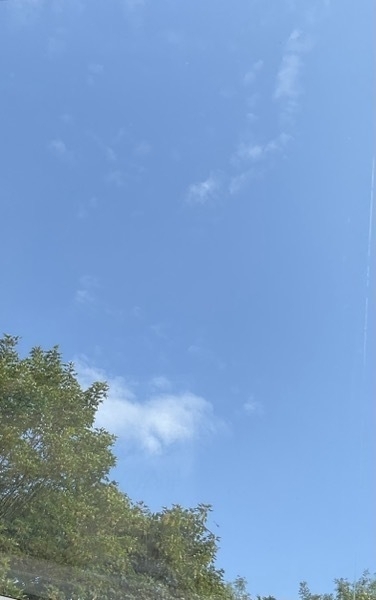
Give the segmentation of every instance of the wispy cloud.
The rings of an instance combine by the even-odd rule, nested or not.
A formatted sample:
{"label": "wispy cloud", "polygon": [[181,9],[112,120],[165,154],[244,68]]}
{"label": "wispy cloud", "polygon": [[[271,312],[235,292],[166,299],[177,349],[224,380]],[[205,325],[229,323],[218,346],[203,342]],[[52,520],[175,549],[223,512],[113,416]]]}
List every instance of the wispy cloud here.
{"label": "wispy cloud", "polygon": [[58,139],[54,139],[49,142],[49,148],[53,154],[54,153],[57,156],[61,157],[66,156],[68,151],[65,143],[63,140],[56,138]]}
{"label": "wispy cloud", "polygon": [[97,208],[98,204],[98,199],[94,196],[85,201],[81,201],[79,204],[77,214],[77,218],[80,219],[85,219]]}
{"label": "wispy cloud", "polygon": [[102,64],[98,63],[90,63],[88,67],[88,72],[94,75],[99,75],[103,73],[104,71],[104,67]]}
{"label": "wispy cloud", "polygon": [[226,369],[226,363],[218,356],[211,350],[200,342],[196,342],[188,347],[187,350],[188,355],[202,362],[210,363],[216,366],[217,369],[222,370]]}
{"label": "wispy cloud", "polygon": [[252,416],[261,416],[264,414],[264,410],[263,406],[260,402],[255,400],[253,396],[252,396],[243,404],[243,408],[246,414]]}
{"label": "wispy cloud", "polygon": [[52,155],[61,161],[69,164],[73,166],[75,159],[73,151],[69,149],[64,141],[60,138],[56,138],[51,140],[48,144],[48,149]]}
{"label": "wispy cloud", "polygon": [[[225,195],[234,196],[247,187],[252,180],[263,176],[272,165],[277,156],[285,156],[287,147],[293,138],[296,125],[297,112],[304,90],[303,72],[305,55],[313,46],[310,36],[298,28],[294,28],[282,48],[279,66],[276,72],[272,71],[271,65],[267,68],[267,61],[257,57],[240,77],[237,90],[232,86],[224,87],[220,92],[227,100],[240,95],[240,87],[244,96],[244,118],[243,125],[239,130],[232,149],[229,150],[227,167],[220,171],[221,177],[211,174],[204,180],[192,183],[185,194],[185,201],[192,206],[209,205]],[[309,22],[307,10],[301,19],[308,31],[313,26]],[[266,80],[267,86],[257,86],[261,72]],[[276,123],[275,131],[269,132],[272,122]],[[296,9],[299,3],[294,0],[290,7]],[[266,136],[261,134],[263,130],[270,133]],[[326,0],[320,0],[325,4],[331,4]],[[265,114],[268,122],[264,124]],[[214,173],[218,173],[214,167]]]}
{"label": "wispy cloud", "polygon": [[186,195],[186,199],[187,203],[192,204],[205,204],[216,197],[220,190],[220,181],[218,177],[212,174],[208,178],[200,182],[192,184],[189,187]]}
{"label": "wispy cloud", "polygon": [[147,5],[147,0],[120,0],[120,5],[122,6],[125,17],[127,21],[131,26],[136,31],[143,27],[144,19],[144,15]]}
{"label": "wispy cloud", "polygon": [[[302,81],[303,55],[312,48],[311,40],[303,34],[300,29],[294,29],[287,39],[278,71],[275,78],[273,96],[268,101],[272,100],[275,107],[274,111],[279,126],[274,137],[261,141],[259,136],[255,134],[255,122],[260,120],[257,111],[257,102],[261,99],[256,97],[254,93],[246,100],[248,109],[246,115],[244,129],[241,133],[241,139],[231,159],[231,163],[235,171],[229,179],[228,191],[232,195],[236,194],[242,190],[257,173],[262,173],[273,157],[279,154],[284,154],[289,143],[293,137],[294,122],[296,113],[303,90]],[[243,83],[252,84],[263,65],[263,61],[259,60],[249,69],[244,78]]]}
{"label": "wispy cloud", "polygon": [[108,397],[99,408],[96,421],[96,425],[116,434],[121,442],[134,450],[152,455],[161,454],[174,445],[190,443],[204,435],[215,433],[220,426],[220,421],[215,417],[212,404],[202,397],[188,391],[177,393],[161,393],[153,394],[142,401],[138,399],[132,386],[123,377],[110,377],[102,370],[90,366],[85,359],[75,360],[76,369],[81,384],[86,387],[94,381],[107,381],[109,388]]}
{"label": "wispy cloud", "polygon": [[47,43],[46,54],[49,59],[53,59],[61,57],[65,53],[66,49],[66,44],[63,36],[63,32],[59,31],[54,35],[49,37]]}
{"label": "wispy cloud", "polygon": [[295,29],[288,38],[285,49],[277,75],[274,96],[275,100],[280,101],[281,105],[281,117],[284,119],[292,116],[298,105],[298,100],[302,92],[301,74],[303,66],[303,54],[311,48],[311,41],[304,37],[300,29]]}
{"label": "wispy cloud", "polygon": [[250,144],[241,143],[237,150],[237,157],[244,160],[251,161],[256,161],[261,159],[265,153],[265,148],[258,144],[254,144],[250,143]]}
{"label": "wispy cloud", "polygon": [[145,140],[143,140],[136,144],[136,145],[134,149],[134,154],[138,157],[145,157],[147,156],[151,153],[152,149],[151,143]]}
{"label": "wispy cloud", "polygon": [[122,171],[118,170],[113,170],[105,178],[108,183],[114,185],[119,188],[124,187],[125,183],[125,175]]}
{"label": "wispy cloud", "polygon": [[[61,17],[62,11],[69,11],[71,17],[73,12],[76,16],[84,11],[87,0],[9,0],[1,3],[8,14],[11,21],[12,27],[22,28],[26,27],[29,28],[39,24],[46,14],[49,14],[56,18],[57,14],[60,16],[59,23],[65,21]],[[59,40],[56,46],[53,37],[59,38],[63,32],[60,26],[48,41],[46,51],[49,58],[59,56],[64,52],[66,47],[64,41],[62,46]],[[52,39],[52,44],[49,43]]]}
{"label": "wispy cloud", "polygon": [[59,116],[60,120],[66,125],[70,125],[72,124],[74,120],[72,115],[69,113],[64,113]]}
{"label": "wispy cloud", "polygon": [[170,390],[172,388],[172,384],[170,380],[166,377],[161,375],[159,376],[153,377],[150,382],[150,386],[153,390],[164,391]]}
{"label": "wispy cloud", "polygon": [[277,99],[286,98],[295,100],[300,93],[299,76],[302,65],[302,60],[297,54],[289,53],[283,57],[281,66],[277,76],[277,82],[275,92],[275,98]]}
{"label": "wispy cloud", "polygon": [[[215,175],[211,174],[207,179],[190,185],[186,195],[186,202],[191,205],[205,205],[225,192],[232,196],[240,192],[253,179],[263,174],[274,156],[285,152],[286,148],[292,137],[292,118],[295,112],[302,91],[301,76],[303,65],[303,54],[309,50],[312,45],[299,29],[294,29],[286,42],[281,61],[274,83],[274,91],[271,97],[263,99],[255,87],[255,83],[264,66],[264,60],[260,58],[253,62],[243,76],[241,83],[248,90],[245,99],[244,127],[239,133],[239,141],[236,145],[234,152],[230,154],[228,171],[220,179]],[[262,124],[261,116],[258,112],[258,105],[262,100],[269,103],[279,125],[275,135],[265,140],[257,132]]]}
{"label": "wispy cloud", "polygon": [[264,64],[263,60],[260,59],[253,63],[253,64],[250,69],[246,72],[243,78],[243,83],[247,86],[253,84],[258,74],[261,70],[262,69]]}
{"label": "wispy cloud", "polygon": [[150,331],[158,338],[168,341],[170,340],[169,324],[165,322],[157,322],[150,325]]}
{"label": "wispy cloud", "polygon": [[13,21],[13,25],[16,25],[22,27],[27,26],[34,23],[36,16],[38,16],[42,8],[45,4],[46,0],[14,0],[11,2],[5,2],[4,5],[5,9],[8,11],[9,15]]}
{"label": "wispy cloud", "polygon": [[142,308],[140,306],[136,305],[132,308],[131,312],[132,316],[137,319],[142,319],[144,316],[144,312]]}
{"label": "wispy cloud", "polygon": [[127,11],[133,12],[140,9],[144,7],[146,3],[145,0],[122,0],[122,3],[124,7]]}
{"label": "wispy cloud", "polygon": [[236,162],[243,161],[249,163],[259,162],[272,154],[281,150],[286,146],[290,139],[290,135],[284,132],[264,144],[246,143],[243,142],[239,144],[234,161]]}
{"label": "wispy cloud", "polygon": [[96,298],[95,293],[97,289],[99,284],[97,279],[88,275],[84,275],[80,277],[78,288],[75,293],[75,301],[78,305],[85,306],[93,306],[96,302]]}
{"label": "wispy cloud", "polygon": [[87,82],[89,85],[93,85],[95,83],[96,79],[102,75],[104,71],[104,67],[102,64],[98,63],[92,63],[88,65],[87,76]]}
{"label": "wispy cloud", "polygon": [[240,192],[247,184],[250,180],[254,174],[253,169],[249,169],[233,176],[230,179],[228,187],[228,191],[230,195],[234,195]]}

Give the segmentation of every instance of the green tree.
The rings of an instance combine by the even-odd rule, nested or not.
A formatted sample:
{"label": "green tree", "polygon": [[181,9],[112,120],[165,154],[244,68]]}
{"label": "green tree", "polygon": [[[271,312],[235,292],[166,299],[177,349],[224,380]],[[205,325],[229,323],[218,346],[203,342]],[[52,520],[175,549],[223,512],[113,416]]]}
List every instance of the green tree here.
{"label": "green tree", "polygon": [[[116,462],[113,452],[114,436],[95,426],[96,413],[107,392],[107,385],[102,382],[95,383],[85,390],[79,385],[73,364],[63,362],[58,347],[45,351],[38,347],[32,349],[27,357],[21,359],[17,351],[18,338],[4,335],[0,343],[0,594],[31,600],[46,598],[50,600],[140,600],[252,600],[244,578],[239,577],[231,584],[225,583],[223,571],[215,566],[219,539],[208,528],[209,505],[203,504],[187,509],[177,505],[152,513],[144,503],[135,503],[110,480],[110,473]],[[336,580],[335,594],[312,594],[305,582],[300,585],[300,600],[376,600],[376,582],[367,572],[354,585],[343,579]],[[269,596],[255,600],[276,600]]]}
{"label": "green tree", "polygon": [[57,347],[44,353],[39,347],[32,350],[29,357],[20,360],[16,351],[17,339],[6,335],[0,342],[0,415],[2,427],[0,433],[0,467],[1,471],[0,494],[0,517],[14,519],[25,507],[25,497],[29,505],[31,500],[47,490],[59,492],[63,490],[78,494],[95,488],[108,478],[109,470],[115,465],[115,458],[111,450],[115,438],[102,429],[93,429],[95,413],[107,390],[106,384],[96,383],[84,392],[78,384],[72,364],[63,364]]}
{"label": "green tree", "polygon": [[0,341],[0,552],[4,559],[0,566],[0,593],[25,594],[31,599],[40,597],[77,600],[114,599],[126,593],[128,598],[176,598],[184,594],[184,598],[228,598],[222,572],[215,568],[217,538],[206,528],[210,506],[200,505],[193,509],[184,509],[178,505],[154,514],[143,504],[135,504],[108,478],[116,459],[112,450],[115,438],[106,431],[94,427],[96,412],[107,393],[107,384],[98,382],[83,391],[78,381],[73,364],[63,362],[58,347],[45,351],[39,347],[33,348],[27,357],[21,359],[17,350],[18,338],[5,335]]}
{"label": "green tree", "polygon": [[299,596],[301,600],[376,600],[376,576],[371,576],[369,572],[365,571],[360,578],[356,581],[351,582],[347,579],[335,579],[335,589],[334,593],[314,594],[310,591],[308,584],[305,582],[301,582],[299,590]]}
{"label": "green tree", "polygon": [[7,556],[11,555],[20,568],[18,580],[23,588],[28,584],[22,576],[20,556],[31,557],[57,565],[71,566],[76,569],[104,563],[121,563],[125,568],[126,556],[120,549],[115,532],[117,517],[115,512],[130,510],[130,503],[109,480],[110,469],[116,464],[112,450],[114,437],[104,430],[94,428],[94,421],[97,408],[107,392],[106,383],[95,383],[86,390],[81,390],[72,364],[63,363],[57,347],[47,352],[35,347],[27,358],[21,359],[17,352],[17,338],[5,336],[0,342],[0,519],[2,531],[0,550]]}
{"label": "green tree", "polygon": [[185,509],[179,505],[174,505],[170,508],[164,508],[161,512],[149,513],[146,527],[143,533],[139,536],[142,541],[141,553],[135,556],[136,560],[134,567],[137,572],[149,575],[168,586],[171,590],[198,594],[203,597],[223,597],[226,589],[223,580],[223,572],[215,567],[218,538],[207,528],[207,521],[211,506],[200,503],[196,508]]}

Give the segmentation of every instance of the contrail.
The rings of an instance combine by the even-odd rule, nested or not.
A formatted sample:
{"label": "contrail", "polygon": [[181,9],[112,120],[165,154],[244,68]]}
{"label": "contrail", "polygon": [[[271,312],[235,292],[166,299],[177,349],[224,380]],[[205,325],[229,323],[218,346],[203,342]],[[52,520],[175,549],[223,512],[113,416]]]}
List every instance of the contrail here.
{"label": "contrail", "polygon": [[366,283],[365,315],[364,322],[363,351],[363,371],[365,371],[367,356],[368,321],[369,301],[370,275],[371,267],[372,241],[372,234],[373,214],[374,192],[375,161],[375,157],[373,157],[372,169],[371,184],[371,190],[369,214],[369,224],[368,239],[367,260]]}

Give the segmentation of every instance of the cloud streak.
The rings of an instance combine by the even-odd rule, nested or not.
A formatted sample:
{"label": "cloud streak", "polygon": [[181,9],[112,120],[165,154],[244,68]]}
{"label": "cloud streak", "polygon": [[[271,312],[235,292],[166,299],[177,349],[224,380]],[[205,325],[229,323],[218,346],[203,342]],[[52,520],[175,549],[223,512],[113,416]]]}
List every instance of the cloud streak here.
{"label": "cloud streak", "polygon": [[[186,202],[192,206],[197,205],[206,205],[227,193],[231,196],[236,195],[248,185],[250,181],[262,175],[275,157],[284,154],[289,143],[293,137],[296,114],[303,91],[302,80],[302,73],[304,65],[304,56],[312,47],[311,40],[297,28],[292,31],[285,44],[277,71],[270,82],[271,92],[269,96],[261,97],[260,93],[255,88],[255,83],[265,67],[264,60],[260,59],[256,60],[244,74],[241,81],[243,88],[247,89],[244,125],[233,153],[229,157],[229,166],[220,179],[211,173],[207,179],[190,185],[186,194]],[[264,139],[257,132],[262,124],[262,114],[258,114],[257,107],[261,100],[264,104],[269,104],[271,114],[275,117],[278,124],[274,136]]]}
{"label": "cloud streak", "polygon": [[[311,49],[312,45],[309,39],[305,37],[299,29],[294,29],[288,38],[281,59],[280,65],[276,74],[273,93],[270,100],[277,108],[277,118],[279,122],[279,129],[275,136],[266,141],[261,141],[254,133],[254,122],[258,120],[258,115],[254,112],[255,97],[248,98],[248,103],[252,102],[252,112],[247,114],[247,121],[242,136],[242,140],[238,145],[231,162],[237,172],[230,177],[228,191],[232,195],[236,194],[242,190],[253,177],[260,173],[261,166],[265,167],[275,155],[283,153],[291,139],[296,113],[303,90],[301,81],[304,64],[303,55]],[[263,61],[257,61],[246,75],[243,82],[253,83],[256,76],[263,66]]]}

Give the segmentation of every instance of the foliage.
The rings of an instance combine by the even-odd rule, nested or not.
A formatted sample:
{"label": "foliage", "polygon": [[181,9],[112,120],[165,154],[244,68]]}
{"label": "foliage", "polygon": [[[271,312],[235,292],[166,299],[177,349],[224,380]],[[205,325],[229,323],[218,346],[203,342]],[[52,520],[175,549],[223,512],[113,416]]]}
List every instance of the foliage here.
{"label": "foliage", "polygon": [[351,582],[343,578],[335,580],[335,589],[334,593],[318,594],[312,594],[306,582],[300,583],[299,594],[300,600],[376,600],[376,577],[370,575],[369,571],[365,571],[357,581]]}
{"label": "foliage", "polygon": [[221,572],[215,568],[217,538],[205,527],[210,507],[202,504],[192,510],[177,506],[152,514],[145,505],[133,503],[108,476],[116,461],[112,449],[115,438],[106,431],[94,427],[96,411],[106,396],[107,384],[97,382],[85,390],[81,388],[72,364],[64,364],[57,346],[47,352],[34,347],[26,358],[20,358],[17,351],[17,338],[5,335],[0,341],[0,552],[4,559],[0,571],[1,593],[26,594],[28,598],[41,597],[64,599],[118,598],[123,594],[154,598],[157,590],[160,598],[170,598],[185,594],[225,598],[226,591]]}
{"label": "foliage", "polygon": [[203,596],[217,593],[223,586],[222,578],[223,574],[221,570],[214,569],[218,538],[205,526],[211,507],[207,505],[201,504],[193,509],[185,509],[178,505],[174,505],[171,509],[165,508],[160,512],[148,515],[147,528],[140,536],[143,542],[141,552],[136,557],[136,562],[134,566],[136,572],[151,575],[156,579],[167,584],[173,589],[191,593],[196,592]]}
{"label": "foliage", "polygon": [[[98,382],[82,390],[72,363],[63,363],[57,346],[47,352],[36,346],[26,358],[20,358],[17,349],[18,338],[4,335],[0,343],[0,594],[27,600],[46,598],[53,600],[116,600],[120,598],[151,600],[252,600],[244,578],[239,577],[231,584],[224,582],[222,570],[215,567],[219,539],[207,527],[210,505],[201,504],[189,510],[176,504],[153,514],[144,503],[135,503],[110,480],[110,472],[116,461],[112,450],[115,438],[106,431],[95,427],[96,411],[107,394],[107,384]],[[336,580],[336,594],[312,595],[306,583],[301,583],[299,600],[375,600],[375,580],[366,573],[354,588],[347,580]],[[270,596],[259,600],[276,600]]]}

